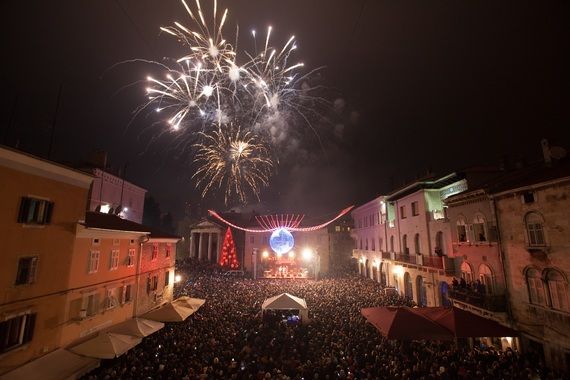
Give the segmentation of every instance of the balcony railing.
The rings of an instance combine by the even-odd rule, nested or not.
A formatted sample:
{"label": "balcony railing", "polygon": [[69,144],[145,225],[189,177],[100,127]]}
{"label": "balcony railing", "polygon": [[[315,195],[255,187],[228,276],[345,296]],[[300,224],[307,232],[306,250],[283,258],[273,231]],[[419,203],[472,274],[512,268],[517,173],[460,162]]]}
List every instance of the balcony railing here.
{"label": "balcony railing", "polygon": [[504,295],[492,295],[482,294],[467,290],[459,289],[449,289],[448,295],[451,299],[466,303],[471,305],[491,311],[496,312],[506,312],[506,300]]}
{"label": "balcony railing", "polygon": [[422,261],[423,261],[422,265],[425,266],[439,269],[443,269],[443,261],[441,257],[433,256],[422,256]]}
{"label": "balcony railing", "polygon": [[394,259],[396,261],[408,263],[413,264],[417,264],[416,255],[408,255],[404,254],[396,253]]}
{"label": "balcony railing", "polygon": [[385,260],[392,260],[392,256],[390,252],[382,252],[382,259]]}

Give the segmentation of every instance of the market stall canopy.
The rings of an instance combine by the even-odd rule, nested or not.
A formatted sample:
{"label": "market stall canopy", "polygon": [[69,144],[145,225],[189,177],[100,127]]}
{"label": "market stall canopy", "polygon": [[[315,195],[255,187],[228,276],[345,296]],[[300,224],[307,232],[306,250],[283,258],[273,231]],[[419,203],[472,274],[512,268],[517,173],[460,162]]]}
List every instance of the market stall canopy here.
{"label": "market stall canopy", "polygon": [[58,349],[1,376],[0,380],[19,380],[23,379],[30,380],[59,380],[76,379],[99,366],[100,360],[75,354],[64,349]]}
{"label": "market stall canopy", "polygon": [[497,322],[472,313],[468,311],[455,307],[426,307],[422,308],[417,308],[413,309],[415,313],[422,315],[451,331],[456,338],[479,337],[508,337],[519,336],[516,331],[504,326]]}
{"label": "market stall canopy", "polygon": [[110,331],[115,333],[134,336],[139,337],[145,337],[163,328],[164,327],[164,323],[157,321],[147,319],[143,318],[132,318],[113,327]]}
{"label": "market stall canopy", "polygon": [[121,355],[141,342],[141,338],[129,335],[120,334],[109,332],[103,332],[95,337],[69,349],[78,354],[103,359],[112,359]]}
{"label": "market stall canopy", "polygon": [[399,307],[385,306],[387,307],[379,307],[365,308],[361,310],[362,315],[374,326],[379,330],[382,335],[388,339],[409,340],[429,339],[436,340],[450,340],[454,339],[453,334],[446,328],[421,315],[414,312],[415,309],[403,306]]}
{"label": "market stall canopy", "polygon": [[264,301],[262,305],[262,310],[307,310],[307,305],[305,300],[301,298],[292,295],[288,293],[282,293],[282,294],[269,298]]}

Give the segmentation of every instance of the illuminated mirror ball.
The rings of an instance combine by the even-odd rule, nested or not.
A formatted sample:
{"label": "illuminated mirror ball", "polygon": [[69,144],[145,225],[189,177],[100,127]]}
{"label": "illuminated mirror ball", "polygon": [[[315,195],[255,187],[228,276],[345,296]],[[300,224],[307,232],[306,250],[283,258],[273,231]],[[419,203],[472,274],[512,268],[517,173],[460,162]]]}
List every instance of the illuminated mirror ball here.
{"label": "illuminated mirror ball", "polygon": [[294,244],[294,240],[293,236],[287,229],[283,228],[279,228],[272,233],[270,238],[269,243],[273,251],[279,254],[284,254],[288,252],[293,248]]}

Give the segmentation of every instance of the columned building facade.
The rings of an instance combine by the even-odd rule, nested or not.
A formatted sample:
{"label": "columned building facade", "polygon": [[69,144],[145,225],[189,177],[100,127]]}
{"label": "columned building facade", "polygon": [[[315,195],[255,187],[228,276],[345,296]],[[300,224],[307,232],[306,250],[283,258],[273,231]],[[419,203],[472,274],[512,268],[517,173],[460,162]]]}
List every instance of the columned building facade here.
{"label": "columned building facade", "polygon": [[219,262],[224,235],[225,231],[224,227],[212,222],[208,220],[204,220],[192,228],[191,227],[190,236],[190,248],[189,257],[202,261]]}

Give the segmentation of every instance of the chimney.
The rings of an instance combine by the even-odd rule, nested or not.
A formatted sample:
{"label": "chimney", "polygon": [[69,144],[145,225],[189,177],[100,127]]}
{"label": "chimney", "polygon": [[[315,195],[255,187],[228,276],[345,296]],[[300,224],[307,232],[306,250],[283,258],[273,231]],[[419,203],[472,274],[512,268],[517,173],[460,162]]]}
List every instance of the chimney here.
{"label": "chimney", "polygon": [[105,151],[101,150],[97,150],[93,151],[89,154],[88,163],[98,168],[105,170],[107,167],[107,154]]}
{"label": "chimney", "polygon": [[543,155],[544,161],[547,166],[550,166],[552,161],[551,151],[549,145],[548,140],[544,138],[541,140],[541,144]]}

